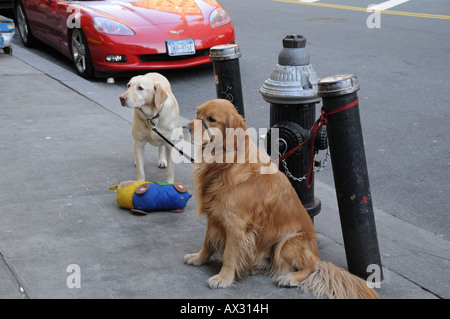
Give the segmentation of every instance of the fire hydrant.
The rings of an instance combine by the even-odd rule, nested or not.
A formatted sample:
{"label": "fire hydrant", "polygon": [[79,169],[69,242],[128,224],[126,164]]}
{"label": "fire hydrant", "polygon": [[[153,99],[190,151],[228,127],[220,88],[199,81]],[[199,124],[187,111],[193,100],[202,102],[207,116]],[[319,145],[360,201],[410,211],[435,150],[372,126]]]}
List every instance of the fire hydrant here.
{"label": "fire hydrant", "polygon": [[[316,120],[316,105],[321,99],[317,93],[319,80],[310,62],[309,52],[305,47],[307,39],[300,35],[292,34],[286,36],[283,40],[283,48],[279,54],[277,64],[264,84],[259,90],[265,101],[270,102],[270,129],[266,137],[266,149],[273,160],[285,154],[303,142],[303,146],[286,158],[279,161],[280,170],[286,174],[312,220],[320,212],[321,206],[320,200],[314,196],[314,188],[312,180],[308,182],[306,178],[311,162],[315,159],[311,157],[311,146],[316,151],[327,148],[326,130],[322,129],[314,138],[309,140],[310,132]],[[278,154],[271,154],[271,149],[276,149],[270,143],[278,143]],[[278,138],[274,139],[273,129],[278,129]]]}

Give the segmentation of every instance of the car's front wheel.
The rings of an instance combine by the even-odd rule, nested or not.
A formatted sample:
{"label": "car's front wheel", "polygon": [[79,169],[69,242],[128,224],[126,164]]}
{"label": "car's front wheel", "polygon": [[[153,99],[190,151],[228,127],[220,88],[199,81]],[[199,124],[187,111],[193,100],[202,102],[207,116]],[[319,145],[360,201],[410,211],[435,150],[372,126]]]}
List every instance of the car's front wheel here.
{"label": "car's front wheel", "polygon": [[76,71],[81,76],[85,78],[89,78],[93,76],[94,70],[87,42],[83,33],[80,28],[75,28],[71,35],[71,48],[72,56]]}
{"label": "car's front wheel", "polygon": [[17,27],[18,25],[19,34],[23,43],[25,47],[31,47],[33,46],[35,42],[35,38],[34,38],[30,28],[25,10],[22,3],[18,2],[16,9]]}

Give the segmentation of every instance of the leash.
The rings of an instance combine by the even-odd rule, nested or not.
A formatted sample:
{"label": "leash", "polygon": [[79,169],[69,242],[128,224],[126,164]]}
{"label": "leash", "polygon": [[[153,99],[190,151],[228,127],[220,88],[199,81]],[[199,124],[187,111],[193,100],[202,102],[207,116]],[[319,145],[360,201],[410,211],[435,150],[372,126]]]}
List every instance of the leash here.
{"label": "leash", "polygon": [[[321,114],[315,123],[308,138],[300,144],[287,152],[284,155],[273,161],[276,164],[286,159],[294,153],[310,140],[314,138],[317,132],[321,129],[329,122],[327,116],[345,111],[353,107],[359,103],[359,99],[357,96],[356,100],[348,104],[335,109],[329,112],[325,112],[322,107]],[[159,112],[156,115],[149,119],[147,119],[147,123],[151,126],[152,130],[173,148],[186,158],[192,163],[194,163],[194,159],[186,154],[181,150],[174,145],[173,143],[157,130],[156,125],[153,120],[159,118]],[[312,177],[313,167],[314,161],[310,160],[309,166],[306,179],[308,188],[311,187],[313,181]],[[211,142],[211,134],[207,125],[205,121],[201,118],[197,118],[201,121],[208,135]],[[311,143],[310,152],[311,156],[309,158],[312,159],[314,155],[314,143]]]}
{"label": "leash", "polygon": [[153,131],[159,136],[168,144],[177,151],[178,151],[179,154],[184,156],[186,158],[192,163],[194,163],[194,159],[186,154],[180,149],[176,147],[173,143],[157,130],[156,125],[153,120],[158,118],[159,117],[159,113],[156,114],[156,115],[149,119],[147,119],[147,123],[151,126]]}
{"label": "leash", "polygon": [[[289,151],[279,158],[274,161],[275,164],[280,164],[278,163],[282,161],[289,157],[310,140],[314,138],[316,134],[321,128],[329,122],[327,116],[330,115],[342,112],[351,108],[358,104],[360,98],[356,98],[356,100],[348,104],[335,109],[329,112],[325,112],[322,107],[321,114],[318,119],[315,123],[308,138],[300,144]],[[314,161],[312,159],[314,155],[314,143],[311,143],[310,149],[310,161],[306,179],[307,185],[308,188],[312,186],[313,180],[313,167]]]}
{"label": "leash", "polygon": [[[181,155],[188,159],[191,163],[194,163],[194,159],[175,146],[174,144],[161,133],[157,130],[156,125],[153,120],[158,118],[159,117],[159,113],[156,114],[156,115],[149,119],[147,119],[147,123],[151,126],[152,130],[159,136],[168,144],[177,151]],[[206,123],[202,118],[196,118],[200,120],[201,120],[203,126],[208,134],[208,135],[211,142],[211,134],[209,130],[209,128]]]}

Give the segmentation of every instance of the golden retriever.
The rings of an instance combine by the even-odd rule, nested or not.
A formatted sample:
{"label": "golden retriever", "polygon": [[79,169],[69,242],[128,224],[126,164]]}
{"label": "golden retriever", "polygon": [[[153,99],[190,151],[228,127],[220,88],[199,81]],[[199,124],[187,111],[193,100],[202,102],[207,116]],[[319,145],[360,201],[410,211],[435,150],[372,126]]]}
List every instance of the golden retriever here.
{"label": "golden retriever", "polygon": [[[222,267],[219,273],[208,280],[210,288],[226,288],[233,284],[236,275],[240,280],[247,275],[266,271],[280,286],[294,287],[301,286],[303,290],[309,290],[316,296],[322,296],[330,298],[378,298],[377,293],[363,280],[332,264],[319,259],[315,231],[310,218],[286,176],[264,155],[259,151],[246,135],[236,134],[237,130],[244,132],[247,128],[245,122],[228,100],[216,99],[207,102],[198,107],[196,119],[187,124],[186,128],[191,131],[191,141],[196,145],[201,145],[201,161],[197,159],[193,173],[194,182],[198,203],[197,215],[206,215],[207,220],[205,241],[202,249],[197,253],[184,255],[183,263],[194,265],[203,265],[215,252],[222,256]],[[235,144],[232,150],[227,146]]]}
{"label": "golden retriever", "polygon": [[145,181],[144,162],[145,146],[147,142],[158,147],[159,156],[158,167],[163,168],[167,167],[166,182],[173,183],[175,175],[173,161],[171,155],[171,147],[152,130],[150,119],[156,125],[156,129],[164,136],[170,140],[173,130],[179,126],[179,107],[176,99],[171,90],[170,84],[166,77],[158,73],[148,73],[146,74],[133,77],[128,83],[126,91],[119,98],[123,106],[134,108],[134,112],[132,122],[133,147],[135,156],[138,181]]}

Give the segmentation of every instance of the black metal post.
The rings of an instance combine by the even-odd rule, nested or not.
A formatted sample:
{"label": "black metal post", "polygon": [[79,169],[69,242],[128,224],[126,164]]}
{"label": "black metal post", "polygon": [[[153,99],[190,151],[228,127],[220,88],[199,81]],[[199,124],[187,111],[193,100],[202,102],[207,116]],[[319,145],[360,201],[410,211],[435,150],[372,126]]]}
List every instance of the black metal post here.
{"label": "black metal post", "polygon": [[226,45],[221,45],[215,46],[210,49],[210,58],[213,62],[214,76],[216,88],[217,98],[226,99],[233,103],[238,113],[245,118],[241,81],[240,72],[239,59],[241,56],[239,45],[235,44],[228,44]]}
{"label": "black metal post", "polygon": [[[374,264],[379,266],[381,281],[383,277],[377,235],[364,148],[362,131],[358,104],[334,114],[329,114],[327,128],[331,159],[344,242],[348,268],[351,273],[365,279],[369,276],[368,266]],[[319,81],[318,95],[322,97],[324,111],[328,113],[356,101],[359,84],[355,75],[339,75],[325,78]]]}

